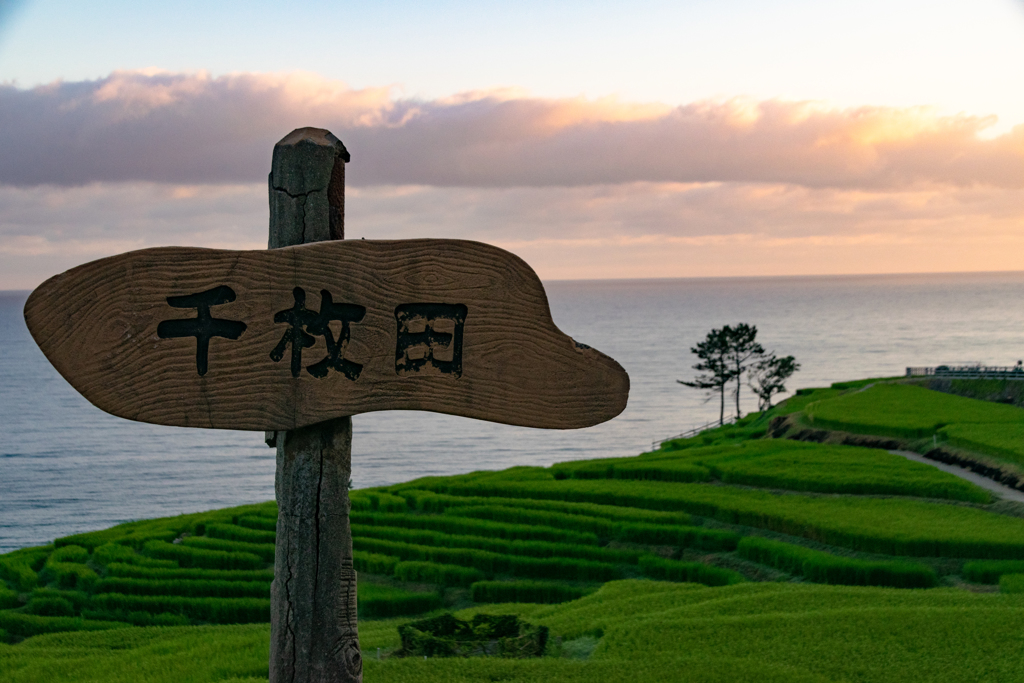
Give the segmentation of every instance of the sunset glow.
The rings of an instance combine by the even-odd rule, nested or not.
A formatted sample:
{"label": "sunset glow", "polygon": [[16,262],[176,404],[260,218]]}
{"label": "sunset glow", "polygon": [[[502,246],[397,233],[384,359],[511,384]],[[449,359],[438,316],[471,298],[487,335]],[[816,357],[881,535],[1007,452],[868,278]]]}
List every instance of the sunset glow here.
{"label": "sunset glow", "polygon": [[[971,5],[915,2],[819,5],[793,1],[768,9],[755,3],[641,3],[628,13],[615,3],[530,5],[518,12],[448,3],[431,13],[400,3],[389,13],[341,5],[317,6],[324,23],[312,27],[269,6],[253,13],[246,4],[188,5],[195,21],[187,24],[160,8],[103,2],[87,13],[72,2],[17,2],[0,16],[0,289],[28,288],[68,266],[127,249],[166,244],[262,249],[266,230],[265,178],[273,143],[294,127],[310,125],[331,129],[351,150],[347,234],[368,238],[457,237],[485,241],[518,252],[547,279],[1017,270],[1024,233],[1024,104],[1014,86],[1024,74],[1024,4],[993,0]],[[210,27],[230,19],[237,30],[213,40]],[[115,30],[100,20],[116,10],[122,21]],[[283,51],[277,34],[296,36]],[[348,30],[330,32],[331,19]]]}

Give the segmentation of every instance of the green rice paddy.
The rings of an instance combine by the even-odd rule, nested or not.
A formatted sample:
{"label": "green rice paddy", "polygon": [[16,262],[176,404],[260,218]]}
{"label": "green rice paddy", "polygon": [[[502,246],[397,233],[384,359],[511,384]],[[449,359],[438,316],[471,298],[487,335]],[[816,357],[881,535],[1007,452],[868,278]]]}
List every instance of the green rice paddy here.
{"label": "green rice paddy", "polygon": [[[986,491],[944,472],[881,450],[764,438],[770,417],[804,411],[800,419],[817,427],[905,438],[935,435],[1009,458],[1024,422],[1022,409],[937,393],[916,387],[858,382],[802,393],[771,412],[642,455],[422,479],[384,488],[353,491],[351,517],[359,582],[360,634],[368,681],[589,680],[718,681],[933,681],[1024,680],[1024,581],[1024,519]],[[266,681],[276,505],[267,503],[125,524],[0,556],[0,681]],[[397,623],[442,608],[466,617],[478,612],[514,614],[552,629],[549,653],[534,661],[493,659],[413,660],[388,657],[398,645]]]}
{"label": "green rice paddy", "polygon": [[1024,425],[1024,409],[1014,406],[982,401],[929,390],[922,387],[897,384],[879,384],[860,390],[850,391],[839,396],[811,403],[805,409],[806,418],[812,425],[829,429],[838,429],[857,433],[908,438],[930,437],[946,425],[980,424],[1016,426]]}

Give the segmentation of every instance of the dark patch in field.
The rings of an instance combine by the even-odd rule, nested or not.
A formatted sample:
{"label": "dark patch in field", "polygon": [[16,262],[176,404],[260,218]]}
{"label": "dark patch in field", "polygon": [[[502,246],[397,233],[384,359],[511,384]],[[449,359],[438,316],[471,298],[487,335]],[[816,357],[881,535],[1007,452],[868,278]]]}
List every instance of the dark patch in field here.
{"label": "dark patch in field", "polygon": [[1006,486],[1019,490],[1024,490],[1024,484],[1019,476],[1000,467],[990,465],[973,459],[960,453],[953,452],[942,447],[937,447],[923,454],[927,458],[940,462],[965,468],[980,475],[998,482]]}

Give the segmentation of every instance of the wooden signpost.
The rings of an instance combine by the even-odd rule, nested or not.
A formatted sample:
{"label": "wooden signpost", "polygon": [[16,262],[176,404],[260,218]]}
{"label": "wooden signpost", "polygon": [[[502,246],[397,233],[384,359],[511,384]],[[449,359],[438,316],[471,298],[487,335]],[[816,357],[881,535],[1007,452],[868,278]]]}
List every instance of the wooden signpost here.
{"label": "wooden signpost", "polygon": [[361,681],[348,494],[352,415],[379,410],[428,410],[523,426],[563,429],[587,427],[613,418],[626,406],[629,378],[616,361],[562,334],[553,323],[542,284],[527,264],[512,254],[485,244],[458,240],[344,241],[344,171],[350,155],[339,140],[325,130],[307,128],[294,131],[275,146],[270,180],[270,250],[248,252],[169,247],[136,251],[88,263],[51,278],[31,294],[24,313],[33,338],[60,373],[95,406],[120,417],[165,425],[265,431],[277,451],[276,491],[279,511],[272,605],[271,682]]}
{"label": "wooden signpost", "polygon": [[168,247],[132,252],[86,264],[47,281],[31,294],[25,309],[31,330],[53,365],[99,408],[124,418],[167,425],[252,430],[291,430],[343,415],[390,409],[429,410],[531,427],[572,428],[591,426],[617,415],[625,405],[626,377],[616,362],[562,334],[552,323],[541,283],[525,263],[508,252],[480,243],[451,240],[356,241],[328,242],[252,252]]}

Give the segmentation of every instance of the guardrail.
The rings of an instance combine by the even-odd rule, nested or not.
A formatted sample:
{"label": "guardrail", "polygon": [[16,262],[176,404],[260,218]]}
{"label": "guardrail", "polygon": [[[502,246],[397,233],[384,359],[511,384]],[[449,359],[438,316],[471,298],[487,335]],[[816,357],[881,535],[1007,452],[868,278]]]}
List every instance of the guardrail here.
{"label": "guardrail", "polygon": [[[714,420],[703,425],[695,427],[680,434],[669,437],[659,440],[652,441],[652,450],[656,450],[660,449],[661,445],[669,441],[686,438],[690,438],[706,430],[720,426],[719,420]],[[736,423],[736,417],[731,417],[724,420],[720,425],[726,425]]]}
{"label": "guardrail", "polygon": [[906,377],[915,377],[930,376],[948,378],[979,379],[1024,380],[1024,364],[1019,363],[1014,366],[951,366],[923,367],[906,367]]}

